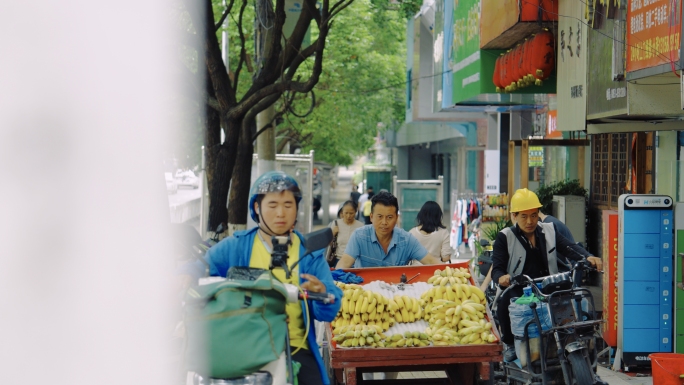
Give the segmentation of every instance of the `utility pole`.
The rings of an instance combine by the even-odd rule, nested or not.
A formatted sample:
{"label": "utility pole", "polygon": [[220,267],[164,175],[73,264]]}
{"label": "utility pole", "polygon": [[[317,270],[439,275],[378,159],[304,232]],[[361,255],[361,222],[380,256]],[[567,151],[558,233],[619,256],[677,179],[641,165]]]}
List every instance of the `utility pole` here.
{"label": "utility pole", "polygon": [[[271,125],[260,133],[256,140],[257,160],[257,175],[261,175],[265,172],[275,170],[276,145],[275,138],[275,123],[273,120],[275,113],[275,107],[272,105],[257,115],[256,120],[256,129],[258,133],[267,126]],[[271,37],[274,20],[273,3],[269,0],[257,0],[256,9],[256,47],[258,71],[261,70],[261,66],[264,59],[263,54],[267,44],[278,44],[271,41]]]}
{"label": "utility pole", "polygon": [[258,157],[257,160],[257,174],[261,176],[264,172],[275,170],[276,143],[275,138],[275,125],[272,121],[275,114],[275,109],[273,104],[265,110],[257,115],[256,122],[257,131],[259,131],[270,124],[270,127],[266,129],[257,137],[256,144]]}

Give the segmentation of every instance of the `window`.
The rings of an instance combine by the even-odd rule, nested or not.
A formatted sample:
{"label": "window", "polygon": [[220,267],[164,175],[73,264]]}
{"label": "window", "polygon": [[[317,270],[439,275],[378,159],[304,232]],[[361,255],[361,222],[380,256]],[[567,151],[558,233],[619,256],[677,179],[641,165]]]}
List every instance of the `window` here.
{"label": "window", "polygon": [[601,209],[617,209],[617,205],[619,196],[626,193],[643,194],[654,194],[655,176],[653,172],[654,156],[654,140],[655,136],[653,132],[643,133],[637,133],[601,134],[592,136],[592,183],[590,197],[592,205]]}
{"label": "window", "polygon": [[596,207],[607,208],[611,207],[616,208],[619,195],[629,191],[627,190],[628,168],[628,151],[631,135],[626,133],[618,134],[601,134],[592,136],[592,182],[590,196],[592,205]]}

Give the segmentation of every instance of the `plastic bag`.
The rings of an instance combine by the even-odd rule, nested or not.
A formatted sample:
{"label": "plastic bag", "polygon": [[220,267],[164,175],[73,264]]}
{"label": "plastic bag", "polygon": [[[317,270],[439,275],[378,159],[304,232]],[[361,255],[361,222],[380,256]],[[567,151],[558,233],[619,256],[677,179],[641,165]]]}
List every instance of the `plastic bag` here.
{"label": "plastic bag", "polygon": [[[511,329],[514,336],[523,337],[525,330],[525,325],[529,322],[534,320],[534,314],[532,308],[527,304],[516,304],[515,301],[518,298],[512,298],[509,307],[509,311],[511,323]],[[537,311],[543,331],[551,328],[552,324],[548,309],[548,305],[543,302],[537,302]],[[535,322],[528,329],[528,335],[530,338],[539,337],[540,333]]]}

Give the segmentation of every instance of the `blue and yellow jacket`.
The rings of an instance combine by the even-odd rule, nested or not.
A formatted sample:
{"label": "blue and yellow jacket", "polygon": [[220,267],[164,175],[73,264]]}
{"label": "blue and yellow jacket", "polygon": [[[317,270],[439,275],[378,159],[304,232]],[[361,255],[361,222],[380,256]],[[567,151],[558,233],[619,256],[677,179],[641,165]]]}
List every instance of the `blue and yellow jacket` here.
{"label": "blue and yellow jacket", "polygon": [[[307,338],[309,349],[317,361],[324,385],[329,385],[329,378],[321,357],[316,339],[314,324],[313,320],[328,322],[333,320],[341,307],[342,291],[335,285],[328,265],[323,255],[323,250],[319,250],[304,258],[305,249],[303,237],[300,233],[295,231],[296,235],[300,238],[300,255],[299,270],[300,274],[310,274],[316,276],[326,287],[326,291],[337,299],[334,304],[324,304],[313,301],[308,301],[308,314],[302,302],[302,313],[306,314],[304,322],[310,326]],[[249,230],[236,232],[230,237],[224,239],[209,250],[205,258],[210,267],[210,276],[226,276],[228,269],[232,266],[249,266],[254,240],[258,227]],[[183,273],[189,273],[198,279],[205,267],[199,261],[190,266],[186,266]]]}

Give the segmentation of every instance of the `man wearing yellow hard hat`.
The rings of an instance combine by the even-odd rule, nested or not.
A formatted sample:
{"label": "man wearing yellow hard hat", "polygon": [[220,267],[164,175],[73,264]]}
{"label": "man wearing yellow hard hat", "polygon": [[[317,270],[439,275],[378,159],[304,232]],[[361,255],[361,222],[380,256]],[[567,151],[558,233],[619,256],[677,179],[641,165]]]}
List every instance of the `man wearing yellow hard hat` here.
{"label": "man wearing yellow hard hat", "polygon": [[[558,254],[573,260],[579,260],[583,257],[598,269],[602,270],[602,261],[560,234],[552,223],[543,223],[539,221],[539,208],[543,206],[534,192],[525,188],[517,190],[510,200],[510,209],[513,226],[503,230],[498,234],[494,243],[493,256],[492,279],[503,287],[509,286],[511,277],[523,274],[532,278],[536,278],[558,273]],[[522,296],[523,292],[521,286],[510,290],[499,298],[497,316],[501,329],[502,340],[506,345],[504,356],[504,361],[511,361],[517,358],[513,346],[514,339],[511,329],[508,307],[511,298]]]}

